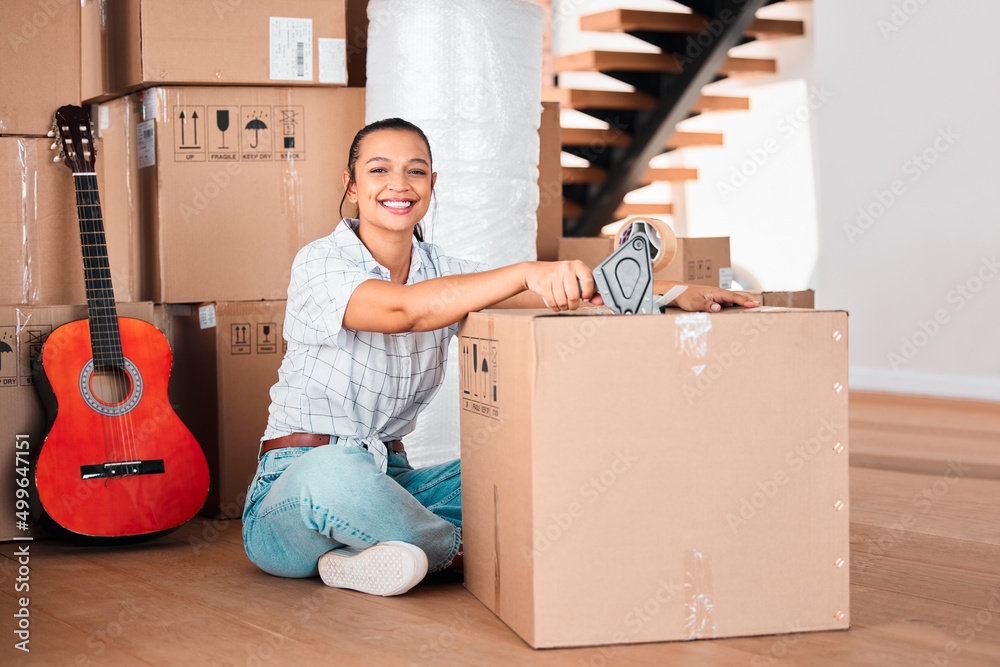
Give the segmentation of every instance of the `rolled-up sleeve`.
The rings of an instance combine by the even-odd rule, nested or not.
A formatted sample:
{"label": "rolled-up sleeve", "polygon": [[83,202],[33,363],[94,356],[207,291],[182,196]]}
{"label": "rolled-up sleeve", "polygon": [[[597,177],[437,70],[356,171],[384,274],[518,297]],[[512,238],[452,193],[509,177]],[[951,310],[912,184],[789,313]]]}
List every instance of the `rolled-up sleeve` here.
{"label": "rolled-up sleeve", "polygon": [[337,342],[342,329],[343,318],[349,299],[359,284],[375,277],[355,262],[342,256],[335,243],[328,239],[322,239],[301,249],[293,262],[286,312],[285,335],[290,340],[309,345],[325,345]]}

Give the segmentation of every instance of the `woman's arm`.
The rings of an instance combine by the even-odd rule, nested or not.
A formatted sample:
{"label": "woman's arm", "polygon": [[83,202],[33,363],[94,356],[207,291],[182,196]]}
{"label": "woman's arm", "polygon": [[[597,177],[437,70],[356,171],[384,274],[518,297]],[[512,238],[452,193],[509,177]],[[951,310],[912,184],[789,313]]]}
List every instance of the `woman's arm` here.
{"label": "woman's arm", "polygon": [[530,291],[546,301],[553,311],[570,310],[579,307],[582,301],[594,295],[594,283],[589,267],[575,260],[563,262],[523,262],[484,272],[447,276],[404,286],[383,280],[368,280],[357,287],[349,299],[343,318],[343,326],[349,329],[387,333],[434,330],[454,324],[471,312],[492,306],[523,292]]}

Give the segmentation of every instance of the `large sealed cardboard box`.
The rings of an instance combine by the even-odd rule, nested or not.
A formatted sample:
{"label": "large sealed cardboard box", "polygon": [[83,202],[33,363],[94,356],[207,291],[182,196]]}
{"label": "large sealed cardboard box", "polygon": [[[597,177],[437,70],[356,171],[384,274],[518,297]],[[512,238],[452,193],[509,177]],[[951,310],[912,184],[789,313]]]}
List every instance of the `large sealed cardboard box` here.
{"label": "large sealed cardboard box", "polygon": [[[732,275],[729,237],[678,237],[677,242],[677,251],[670,265],[654,273],[654,278],[688,284],[713,286],[728,289],[732,287]],[[587,237],[575,238],[566,237],[559,239],[559,260],[579,259],[593,269],[614,251],[614,240],[608,237]]]}
{"label": "large sealed cardboard box", "polygon": [[285,0],[279,3],[267,0],[170,0],[86,0],[83,10],[83,99],[97,101],[153,85],[306,85],[310,86],[343,85],[347,83],[346,46],[346,10],[344,0]]}
{"label": "large sealed cardboard box", "polygon": [[533,647],[575,646],[741,636],[848,628],[849,618],[847,315],[843,312],[767,309],[629,316],[595,314],[607,309],[589,309],[570,315],[548,315],[541,311],[488,311],[470,314],[459,332],[465,583],[469,590]]}
{"label": "large sealed cardboard box", "polygon": [[[35,388],[32,373],[32,362],[50,333],[56,328],[68,322],[87,318],[87,306],[0,306],[0,424],[4,424],[5,436],[0,445],[0,524],[0,540],[9,540],[13,537],[39,533],[26,531],[17,527],[14,510],[15,490],[15,442],[27,442],[28,451],[35,452],[42,446],[47,423],[45,410]],[[117,310],[119,317],[129,317],[151,322],[153,318],[153,303],[118,303]]]}
{"label": "large sealed cardboard box", "polygon": [[282,335],[285,301],[217,302],[198,306],[180,305],[157,306],[157,325],[163,329],[174,348],[175,362],[170,397],[178,414],[205,449],[210,471],[210,490],[202,514],[236,519],[241,516],[247,489],[255,471],[260,440],[267,423],[270,387],[277,381],[277,372],[283,358],[285,342]]}
{"label": "large sealed cardboard box", "polygon": [[139,215],[148,238],[143,284],[144,298],[162,303],[190,303],[203,301],[285,299],[293,255],[306,243],[331,233],[340,219],[339,208],[343,191],[342,176],[353,136],[364,124],[364,90],[355,88],[185,87],[151,89],[100,105],[98,113],[100,132],[107,142],[114,135],[127,145],[113,165],[111,155],[106,156],[108,174],[116,173],[123,183],[132,178],[138,182]]}
{"label": "large sealed cardboard box", "polygon": [[79,0],[5,0],[0,15],[0,26],[5,46],[0,71],[0,135],[43,136],[50,130],[55,109],[63,105],[81,103],[81,33],[81,9]]}
{"label": "large sealed cardboard box", "polygon": [[[61,305],[86,304],[83,261],[73,173],[64,163],[53,163],[52,138],[0,137],[0,304]],[[104,227],[115,298],[120,301],[135,301],[140,290],[136,268],[139,257],[141,231],[130,208],[133,202],[128,182],[123,179],[109,178],[104,166],[105,144],[98,140],[96,168],[101,198]]]}

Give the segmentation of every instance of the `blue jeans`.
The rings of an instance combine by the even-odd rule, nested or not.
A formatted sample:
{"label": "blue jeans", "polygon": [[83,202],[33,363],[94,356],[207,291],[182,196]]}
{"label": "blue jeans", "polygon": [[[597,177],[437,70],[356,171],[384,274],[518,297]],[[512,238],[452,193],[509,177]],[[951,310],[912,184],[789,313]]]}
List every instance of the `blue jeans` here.
{"label": "blue jeans", "polygon": [[244,548],[251,561],[270,574],[287,577],[318,576],[317,561],[325,553],[345,546],[361,548],[392,540],[415,544],[427,554],[430,573],[444,569],[458,555],[461,539],[461,503],[460,464],[458,460],[418,470],[412,469],[404,452],[389,454],[387,474],[381,473],[370,453],[360,447],[342,447],[334,444],[312,448],[296,447],[271,450],[262,457],[250,486],[243,515]]}

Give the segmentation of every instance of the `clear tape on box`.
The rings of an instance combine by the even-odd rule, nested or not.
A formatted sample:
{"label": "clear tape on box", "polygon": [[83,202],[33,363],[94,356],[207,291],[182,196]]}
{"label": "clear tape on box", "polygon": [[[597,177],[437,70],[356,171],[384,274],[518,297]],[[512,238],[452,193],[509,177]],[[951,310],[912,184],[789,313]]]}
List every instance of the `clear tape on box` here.
{"label": "clear tape on box", "polygon": [[[440,245],[447,255],[481,261],[496,267],[535,259],[538,164],[544,8],[523,0],[371,0],[368,7],[369,31],[367,66],[366,121],[400,117],[418,125],[430,140],[434,170],[438,173],[433,206],[422,224],[425,240]],[[404,440],[413,465],[427,465],[459,456],[458,353],[455,343],[449,351],[449,371],[439,393],[418,419],[417,429]]]}
{"label": "clear tape on box", "polygon": [[21,254],[19,291],[17,303],[32,303],[36,300],[37,289],[32,278],[32,273],[41,255],[36,234],[39,224],[34,218],[38,208],[34,200],[38,195],[34,186],[34,175],[37,170],[37,155],[29,147],[29,139],[18,139],[18,164],[22,197],[20,202],[21,222],[21,236],[23,243]]}
{"label": "clear tape on box", "polygon": [[692,549],[685,552],[685,573],[684,588],[686,616],[685,625],[688,640],[712,638],[718,635],[714,615],[714,600],[712,578],[711,555],[698,549]]}

